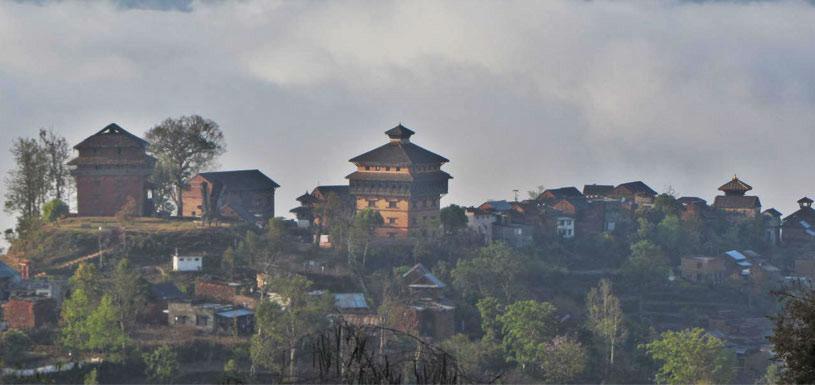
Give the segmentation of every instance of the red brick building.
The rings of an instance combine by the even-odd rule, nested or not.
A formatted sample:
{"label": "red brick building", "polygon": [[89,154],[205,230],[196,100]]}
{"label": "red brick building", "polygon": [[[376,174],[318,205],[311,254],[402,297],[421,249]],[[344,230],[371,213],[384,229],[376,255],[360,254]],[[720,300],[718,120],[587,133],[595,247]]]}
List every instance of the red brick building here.
{"label": "red brick building", "polygon": [[147,154],[148,142],[130,133],[113,122],[100,131],[81,142],[73,148],[78,151],[78,156],[68,163],[72,167],[71,174],[76,181],[78,213],[81,216],[114,216],[131,197],[135,201],[137,215],[148,215],[152,210],[152,202],[148,199],[149,191],[148,178],[155,166],[155,158]]}
{"label": "red brick building", "polygon": [[269,218],[274,217],[275,207],[274,203],[275,191],[280,186],[274,181],[258,170],[241,170],[237,171],[212,172],[201,173],[192,178],[184,190],[182,195],[184,212],[183,217],[204,217],[210,215],[230,219],[242,219],[251,223],[265,224]]}
{"label": "red brick building", "polygon": [[57,319],[56,314],[56,305],[54,300],[49,298],[35,297],[30,297],[26,298],[11,298],[8,302],[3,305],[3,314],[4,320],[9,328],[13,329],[26,330],[35,329],[45,325],[55,323]]}
{"label": "red brick building", "polygon": [[781,233],[783,242],[789,244],[800,244],[815,241],[815,209],[812,208],[813,200],[807,197],[803,197],[797,202],[799,205],[799,210],[784,218],[781,227]]}

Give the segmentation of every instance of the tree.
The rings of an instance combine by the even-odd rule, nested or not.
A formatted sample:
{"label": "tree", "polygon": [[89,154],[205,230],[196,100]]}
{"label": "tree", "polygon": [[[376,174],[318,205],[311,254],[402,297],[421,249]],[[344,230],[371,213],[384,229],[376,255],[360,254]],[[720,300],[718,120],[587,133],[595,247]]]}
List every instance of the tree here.
{"label": "tree", "polygon": [[378,211],[368,208],[356,212],[350,230],[350,235],[348,241],[349,263],[356,261],[357,254],[361,254],[362,264],[364,268],[371,243],[375,235],[375,230],[384,224],[384,219]]}
{"label": "tree", "polygon": [[773,318],[774,324],[774,332],[769,338],[777,357],[784,369],[781,373],[783,383],[815,383],[815,352],[812,348],[815,337],[815,291],[806,289],[790,290],[778,293],[783,309]]}
{"label": "tree", "polygon": [[23,360],[30,349],[31,342],[27,335],[17,330],[12,329],[0,335],[0,367],[7,366],[15,366]]}
{"label": "tree", "polygon": [[481,319],[481,328],[484,334],[483,339],[491,341],[499,341],[503,338],[501,331],[501,325],[498,318],[503,312],[503,307],[499,301],[493,297],[487,297],[479,300],[476,305]]}
{"label": "tree", "polygon": [[269,286],[274,288],[283,305],[269,301],[261,301],[256,310],[256,334],[252,337],[250,353],[254,366],[282,372],[288,361],[289,377],[292,381],[295,377],[296,356],[299,344],[303,338],[316,332],[324,327],[326,323],[326,316],[333,308],[333,297],[326,295],[317,296],[310,294],[311,282],[302,276],[294,275],[289,277],[282,277],[274,278]]}
{"label": "tree", "polygon": [[662,250],[660,247],[647,240],[641,240],[631,245],[631,254],[622,269],[624,274],[636,281],[651,286],[659,284],[665,281],[670,268]]}
{"label": "tree", "polygon": [[501,332],[503,336],[503,344],[509,355],[508,360],[519,364],[523,369],[536,363],[539,357],[538,352],[542,344],[551,340],[556,334],[555,306],[547,302],[540,303],[531,299],[514,303],[506,307],[505,312],[497,317],[502,327]]}
{"label": "tree", "polygon": [[94,304],[101,298],[102,290],[101,277],[95,265],[84,263],[80,263],[72,276],[69,280],[69,284],[73,290],[82,290],[89,300],[89,303]]}
{"label": "tree", "polygon": [[145,365],[145,373],[150,381],[161,383],[171,383],[173,379],[177,376],[179,369],[179,363],[177,353],[167,345],[162,345],[151,352],[141,355]]}
{"label": "tree", "polygon": [[642,346],[647,352],[651,358],[662,363],[656,375],[656,382],[674,385],[687,384],[703,384],[728,383],[734,374],[735,360],[733,353],[726,348],[723,341],[708,334],[702,328],[695,328],[681,331],[668,331],[661,334],[660,338]]}
{"label": "tree", "polygon": [[113,303],[110,295],[104,295],[100,301],[99,304],[83,322],[83,328],[86,332],[87,338],[83,346],[83,350],[90,351],[95,351],[105,353],[116,353],[124,349],[128,341],[126,336],[119,326],[119,312]]}
{"label": "tree", "polygon": [[522,296],[524,286],[522,279],[523,275],[529,272],[530,266],[529,259],[515,250],[503,243],[494,243],[480,249],[476,257],[468,259],[460,259],[451,273],[454,286],[461,292],[463,296],[475,302],[475,298],[493,297],[506,304]]}
{"label": "tree", "polygon": [[542,375],[543,380],[547,383],[554,384],[561,384],[573,381],[585,371],[587,360],[587,353],[581,344],[573,339],[563,336],[556,336],[551,341],[541,344],[537,352],[537,357]]}
{"label": "tree", "polygon": [[440,214],[441,223],[446,234],[452,234],[457,232],[462,229],[466,228],[468,222],[464,208],[454,204],[441,209]]}
{"label": "tree", "polygon": [[608,368],[614,365],[615,351],[616,346],[624,340],[626,335],[626,331],[623,321],[623,314],[621,308],[619,299],[612,293],[612,284],[608,279],[602,279],[597,288],[592,288],[587,295],[588,326],[598,340],[600,340],[606,351],[607,364]]}
{"label": "tree", "polygon": [[485,338],[480,340],[472,341],[465,334],[456,334],[440,344],[441,349],[455,358],[457,364],[463,373],[468,375],[467,380],[477,383],[495,383],[496,379],[500,378],[506,367],[506,362],[504,358],[504,353],[500,345],[494,341]]}
{"label": "tree", "polygon": [[13,141],[11,149],[15,162],[15,168],[10,170],[5,181],[6,188],[5,199],[5,210],[10,213],[16,212],[24,219],[30,219],[40,215],[40,208],[45,202],[50,189],[48,181],[48,160],[47,156],[37,141],[33,139],[18,138]]}
{"label": "tree", "polygon": [[71,151],[65,138],[56,134],[53,130],[40,129],[39,134],[40,145],[45,155],[47,162],[47,173],[48,179],[51,185],[49,189],[54,192],[54,199],[61,200],[66,198],[67,188],[69,181],[69,171],[66,164],[71,154]]}
{"label": "tree", "polygon": [[85,375],[83,381],[84,385],[97,385],[99,384],[98,377],[98,373],[96,368],[92,369],[89,373]]}
{"label": "tree", "polygon": [[158,158],[160,170],[167,173],[174,188],[172,195],[179,216],[183,215],[183,208],[182,193],[190,178],[212,163],[217,157],[225,152],[225,144],[223,135],[217,123],[197,115],[191,115],[174,119],[170,117],[147,132],[146,138],[150,145],[150,151]]}
{"label": "tree", "polygon": [[84,350],[84,344],[88,337],[85,322],[93,308],[85,291],[82,287],[75,287],[70,297],[64,301],[61,310],[60,344],[68,351],[80,351]]}
{"label": "tree", "polygon": [[113,273],[110,289],[111,298],[117,312],[117,316],[119,327],[122,333],[126,335],[129,328],[135,323],[135,316],[142,311],[147,302],[147,289],[146,282],[137,269],[133,269],[127,259],[121,259],[117,265]]}
{"label": "tree", "polygon": [[50,223],[54,222],[69,215],[69,206],[63,201],[59,199],[52,199],[45,204],[42,209],[42,217],[43,221]]}

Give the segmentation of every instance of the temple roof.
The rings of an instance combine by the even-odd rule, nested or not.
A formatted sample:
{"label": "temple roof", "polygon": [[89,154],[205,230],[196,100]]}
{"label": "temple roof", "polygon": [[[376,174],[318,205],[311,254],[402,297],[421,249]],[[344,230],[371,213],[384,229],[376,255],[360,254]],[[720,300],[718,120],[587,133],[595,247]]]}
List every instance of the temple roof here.
{"label": "temple roof", "polygon": [[716,196],[714,202],[713,207],[721,209],[751,209],[760,208],[761,204],[759,198],[755,196],[747,196],[731,195],[729,196]]}
{"label": "temple roof", "polygon": [[239,191],[262,190],[274,189],[281,186],[258,170],[253,170],[246,170],[200,173],[200,175],[206,179],[224,185],[231,191]]}
{"label": "temple roof", "polygon": [[726,193],[733,193],[742,195],[748,191],[752,190],[752,187],[739,179],[735,175],[730,181],[721,186],[717,189]]}
{"label": "temple roof", "polygon": [[[139,146],[145,148],[150,144],[147,141],[129,132],[115,123],[111,123],[98,132],[74,146],[75,149],[79,149],[83,147],[94,147],[108,144],[99,139],[105,139],[112,136],[116,136],[125,139],[130,142]],[[121,141],[116,141],[116,145],[122,145],[125,143]]]}
{"label": "temple roof", "polygon": [[656,196],[657,192],[641,181],[632,181],[634,182],[629,182],[618,185],[614,190],[615,193],[619,193],[619,190],[625,190],[629,192],[634,195],[643,195]]}
{"label": "temple roof", "polygon": [[386,144],[351,159],[350,162],[357,164],[395,166],[407,166],[421,164],[439,164],[449,162],[449,160],[441,156],[412,143],[407,139],[415,133],[401,124],[385,133],[393,140]]}
{"label": "temple roof", "polygon": [[384,133],[392,139],[409,139],[415,132],[405,127],[400,123],[400,124]]}
{"label": "temple roof", "polygon": [[407,173],[381,173],[361,172],[357,171],[346,176],[346,179],[375,181],[412,182],[453,179],[451,175],[443,171],[437,171],[426,173],[411,174]]}

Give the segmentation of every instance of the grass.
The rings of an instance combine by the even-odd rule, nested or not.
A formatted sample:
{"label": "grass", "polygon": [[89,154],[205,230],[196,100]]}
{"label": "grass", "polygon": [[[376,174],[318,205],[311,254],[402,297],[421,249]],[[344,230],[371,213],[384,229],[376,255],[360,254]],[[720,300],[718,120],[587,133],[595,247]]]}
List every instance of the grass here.
{"label": "grass", "polygon": [[49,229],[66,231],[96,232],[100,227],[105,230],[122,227],[122,226],[129,232],[179,232],[194,231],[216,227],[227,228],[232,226],[227,223],[209,227],[203,225],[196,221],[189,220],[156,218],[144,217],[134,218],[126,223],[121,224],[113,217],[74,217],[63,219],[53,224],[48,225]]}

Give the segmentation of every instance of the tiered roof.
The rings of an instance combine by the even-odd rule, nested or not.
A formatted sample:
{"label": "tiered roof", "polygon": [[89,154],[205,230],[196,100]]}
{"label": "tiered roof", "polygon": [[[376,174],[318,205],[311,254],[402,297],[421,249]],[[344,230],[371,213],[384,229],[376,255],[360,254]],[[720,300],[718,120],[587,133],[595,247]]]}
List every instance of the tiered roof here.
{"label": "tiered roof", "polygon": [[752,187],[742,181],[735,175],[730,181],[721,186],[720,186],[718,190],[725,192],[726,195],[745,195],[746,192],[752,190]]}
{"label": "tiered roof", "polygon": [[388,143],[351,159],[350,162],[363,165],[382,166],[407,166],[425,164],[442,164],[450,161],[443,157],[410,142],[409,138],[415,133],[401,124],[385,132],[392,140]]}

